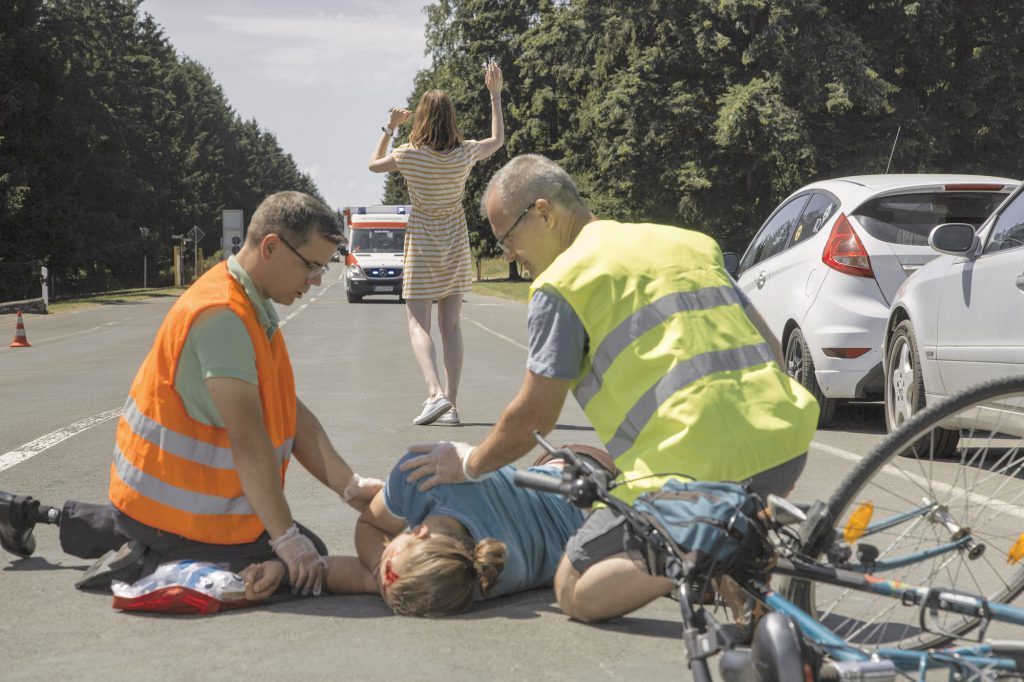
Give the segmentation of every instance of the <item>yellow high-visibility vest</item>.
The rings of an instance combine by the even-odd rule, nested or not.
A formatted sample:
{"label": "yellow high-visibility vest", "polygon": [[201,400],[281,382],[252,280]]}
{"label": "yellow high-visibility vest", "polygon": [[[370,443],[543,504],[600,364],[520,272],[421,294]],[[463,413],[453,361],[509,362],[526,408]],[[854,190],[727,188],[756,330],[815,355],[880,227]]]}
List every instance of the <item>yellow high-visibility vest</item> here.
{"label": "yellow high-visibility vest", "polygon": [[630,502],[643,492],[660,489],[669,474],[692,480],[742,481],[805,453],[816,430],[818,406],[813,396],[778,367],[766,342],[745,313],[716,241],[700,233],[670,226],[599,221],[586,225],[576,239],[535,281],[530,290],[549,289],[565,300],[580,318],[589,339],[581,372],[572,385],[573,393],[622,472],[617,495]]}

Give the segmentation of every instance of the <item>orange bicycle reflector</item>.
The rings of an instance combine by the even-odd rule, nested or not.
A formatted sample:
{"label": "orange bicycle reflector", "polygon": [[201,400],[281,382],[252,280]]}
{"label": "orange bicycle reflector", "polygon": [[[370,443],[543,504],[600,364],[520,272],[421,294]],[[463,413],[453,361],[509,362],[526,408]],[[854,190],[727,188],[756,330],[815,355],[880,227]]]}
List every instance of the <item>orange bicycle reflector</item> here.
{"label": "orange bicycle reflector", "polygon": [[1019,563],[1024,556],[1024,533],[1022,533],[1008,552],[1007,563],[1014,564]]}
{"label": "orange bicycle reflector", "polygon": [[873,504],[870,502],[865,502],[858,506],[850,516],[844,529],[844,538],[847,544],[852,544],[858,541],[865,533],[873,515]]}

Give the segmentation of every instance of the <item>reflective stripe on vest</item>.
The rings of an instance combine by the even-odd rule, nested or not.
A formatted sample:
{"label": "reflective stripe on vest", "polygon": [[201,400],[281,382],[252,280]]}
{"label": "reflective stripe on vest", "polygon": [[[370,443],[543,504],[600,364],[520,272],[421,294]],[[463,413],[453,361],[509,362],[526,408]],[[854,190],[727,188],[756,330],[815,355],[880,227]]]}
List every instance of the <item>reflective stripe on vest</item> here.
{"label": "reflective stripe on vest", "polygon": [[629,502],[643,492],[660,488],[666,477],[681,474],[704,480],[743,480],[805,453],[816,428],[817,406],[812,396],[778,367],[764,338],[744,311],[741,299],[726,271],[719,246],[707,235],[669,226],[596,221],[585,225],[569,247],[535,278],[530,294],[543,289],[565,301],[577,315],[589,340],[577,379],[571,383],[572,391],[622,472],[614,495]]}
{"label": "reflective stripe on vest", "polygon": [[114,453],[114,466],[120,479],[129,487],[147,498],[178,510],[192,514],[219,515],[250,515],[254,513],[244,495],[232,498],[219,497],[182,489],[148,475],[135,467],[125,458],[120,449],[115,446]]}
{"label": "reflective stripe on vest", "polygon": [[[167,428],[148,418],[139,411],[130,395],[122,411],[122,417],[135,434],[164,451],[197,464],[218,469],[232,470],[235,468],[231,449],[196,440]],[[274,449],[278,468],[290,459],[293,439],[288,439],[283,445]],[[115,458],[120,454],[115,447]],[[130,481],[122,477],[130,486]]]}
{"label": "reflective stripe on vest", "polygon": [[[206,494],[196,490],[187,490],[147,474],[130,462],[116,444],[113,455],[115,471],[123,483],[136,492],[161,504],[191,514],[216,515],[220,514],[249,515],[254,513],[243,495],[228,497]],[[142,414],[137,408],[133,399],[129,396],[122,413],[122,420],[134,434],[164,453],[170,454],[197,465],[229,473],[235,478],[232,450],[194,439],[164,427]],[[276,468],[281,469],[290,458],[294,439],[287,439],[282,445],[274,449]]]}
{"label": "reflective stripe on vest", "polygon": [[644,427],[662,404],[676,393],[700,378],[719,372],[747,369],[774,361],[770,348],[764,343],[733,349],[710,352],[698,355],[677,365],[646,392],[631,408],[607,445],[610,454],[616,458],[630,448]]}
{"label": "reflective stripe on vest", "polygon": [[601,388],[603,376],[614,361],[635,339],[657,326],[676,313],[709,309],[717,306],[739,304],[739,299],[733,286],[720,286],[691,291],[673,292],[631,314],[603,339],[594,354],[590,371],[580,379],[573,392],[583,410]]}
{"label": "reflective stripe on vest", "polygon": [[223,262],[200,277],[171,308],[156,335],[153,346],[136,375],[117,428],[117,438],[112,460],[109,494],[111,505],[138,522],[200,543],[232,545],[254,542],[265,530],[246,499],[224,428],[200,422],[190,416],[174,384],[179,359],[194,321],[211,308],[226,307],[242,321],[254,347],[263,425],[271,446],[279,484],[283,486],[295,439],[297,402],[292,371],[283,337],[277,331],[269,339],[256,310],[241,284],[231,276]]}

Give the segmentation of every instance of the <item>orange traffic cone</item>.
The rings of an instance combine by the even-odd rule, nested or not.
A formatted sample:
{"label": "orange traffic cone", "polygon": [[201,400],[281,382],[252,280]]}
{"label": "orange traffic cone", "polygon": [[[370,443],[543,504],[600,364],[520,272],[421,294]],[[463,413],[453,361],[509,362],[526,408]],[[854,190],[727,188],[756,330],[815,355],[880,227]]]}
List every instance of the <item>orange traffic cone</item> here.
{"label": "orange traffic cone", "polygon": [[17,311],[17,318],[15,334],[10,347],[30,347],[30,343],[28,342],[25,330],[21,311]]}

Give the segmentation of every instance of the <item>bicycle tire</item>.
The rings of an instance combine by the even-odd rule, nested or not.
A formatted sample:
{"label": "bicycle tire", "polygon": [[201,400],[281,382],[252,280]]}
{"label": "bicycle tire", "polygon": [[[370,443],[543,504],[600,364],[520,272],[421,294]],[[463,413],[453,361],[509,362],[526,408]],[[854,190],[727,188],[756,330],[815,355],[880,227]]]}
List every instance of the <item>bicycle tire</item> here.
{"label": "bicycle tire", "polygon": [[[849,472],[827,503],[827,515],[817,534],[807,538],[800,552],[815,559],[826,553],[833,528],[841,535],[853,509],[868,500],[875,505],[875,520],[919,506],[925,497],[945,507],[949,519],[985,546],[982,556],[972,559],[961,549],[908,566],[877,572],[877,577],[896,579],[908,585],[949,588],[977,594],[995,602],[1009,602],[1024,589],[1024,560],[1008,565],[1009,552],[1024,530],[1024,439],[1020,415],[1024,413],[1024,375],[990,381],[970,388],[916,414],[889,435]],[[850,643],[865,648],[877,646],[926,649],[955,639],[978,625],[978,618],[946,615],[931,624],[941,625],[942,633],[919,629],[919,608],[902,605],[899,600],[794,580],[785,588],[788,596]],[[926,549],[950,541],[953,531],[940,521],[941,514],[933,514],[880,534],[884,547],[873,534],[871,543],[880,549],[879,560]],[[955,428],[962,438],[952,460],[933,455],[920,445],[938,430]],[[1007,411],[1001,415],[991,409],[996,401]],[[978,423],[983,413],[990,422],[983,428]]]}

